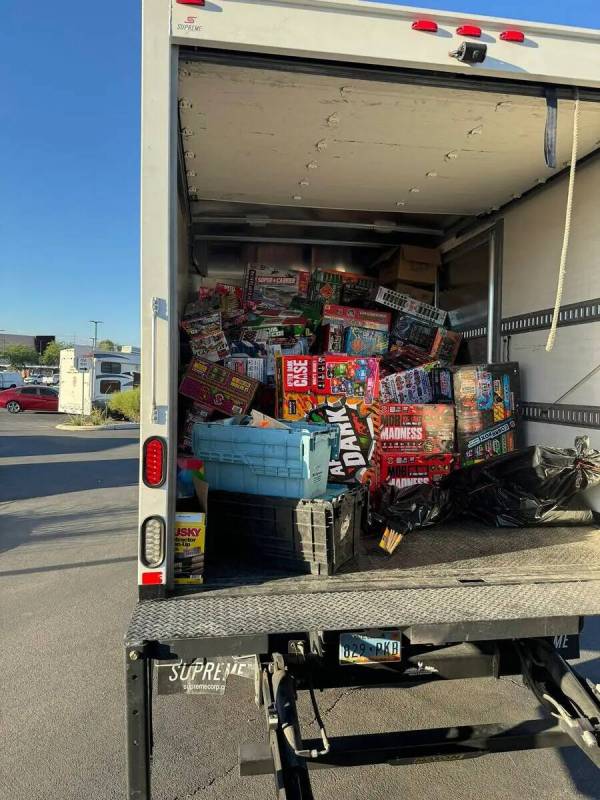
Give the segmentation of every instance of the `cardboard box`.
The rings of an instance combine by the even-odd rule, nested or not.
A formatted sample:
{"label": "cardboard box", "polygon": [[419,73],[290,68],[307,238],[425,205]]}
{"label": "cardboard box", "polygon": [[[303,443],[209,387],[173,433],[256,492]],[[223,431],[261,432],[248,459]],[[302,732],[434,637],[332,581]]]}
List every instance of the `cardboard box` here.
{"label": "cardboard box", "polygon": [[495,456],[510,452],[518,448],[518,427],[517,412],[520,395],[520,379],[519,366],[515,361],[502,364],[490,364],[472,365],[456,368],[453,378],[456,412],[458,448],[461,466],[465,466],[487,460]]}
{"label": "cardboard box", "polygon": [[306,296],[308,290],[310,274],[306,271],[282,270],[256,264],[249,264],[246,268],[244,279],[244,299],[265,307],[276,308],[289,308],[292,299],[297,295]]}
{"label": "cardboard box", "polygon": [[324,423],[340,426],[340,442],[338,455],[330,461],[328,481],[332,483],[361,483],[374,482],[375,476],[378,424],[378,402],[368,404],[358,397],[319,397],[317,405],[308,412],[307,420],[314,423]]}
{"label": "cardboard box", "polygon": [[176,584],[199,585],[203,583],[206,533],[208,486],[205,482],[194,477],[193,481],[200,510],[192,512],[177,512],[175,519],[174,562],[174,579]]}
{"label": "cardboard box", "polygon": [[229,369],[202,359],[197,358],[192,360],[180,385],[179,390],[181,394],[209,408],[231,416],[246,413],[253,399],[260,382],[239,374]]}
{"label": "cardboard box", "polygon": [[398,280],[434,284],[436,279],[437,270],[441,262],[441,256],[439,250],[408,245],[403,245],[386,265],[380,269],[379,276],[380,283],[387,283]]}
{"label": "cardboard box", "polygon": [[345,352],[351,355],[362,356],[371,356],[382,355],[386,353],[388,348],[389,338],[387,331],[375,330],[363,327],[350,326],[345,329],[344,344],[344,348]]}
{"label": "cardboard box", "polygon": [[357,326],[385,332],[389,331],[392,313],[386,312],[345,306],[327,303],[323,308],[323,323],[341,323],[344,327],[353,326]]}
{"label": "cardboard box", "polygon": [[380,439],[382,451],[393,450],[397,453],[411,453],[424,454],[453,453],[455,444],[455,429],[454,406],[447,404],[388,404],[381,404]]}
{"label": "cardboard box", "polygon": [[454,458],[451,454],[426,455],[389,452],[381,453],[379,463],[379,471],[380,485],[390,485],[400,488],[421,484],[437,484],[452,471]]}
{"label": "cardboard box", "polygon": [[377,358],[359,358],[346,355],[329,354],[318,356],[283,356],[277,359],[277,372],[276,379],[279,414],[282,419],[296,420],[304,418],[311,409],[323,402],[329,397],[336,399],[345,396],[358,398],[368,404],[378,398],[379,386],[379,367]]}
{"label": "cardboard box", "polygon": [[419,404],[436,403],[453,403],[453,388],[452,375],[449,369],[440,367],[433,363],[396,373],[381,379],[380,384],[380,397],[382,403],[415,403]]}

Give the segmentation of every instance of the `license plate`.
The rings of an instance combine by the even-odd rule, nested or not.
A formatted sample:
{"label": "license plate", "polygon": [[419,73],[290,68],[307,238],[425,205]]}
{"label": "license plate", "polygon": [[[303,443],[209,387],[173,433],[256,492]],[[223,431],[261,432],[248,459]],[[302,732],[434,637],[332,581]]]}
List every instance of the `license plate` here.
{"label": "license plate", "polygon": [[401,658],[401,630],[368,630],[340,634],[339,645],[339,664],[367,664],[393,662],[399,662]]}

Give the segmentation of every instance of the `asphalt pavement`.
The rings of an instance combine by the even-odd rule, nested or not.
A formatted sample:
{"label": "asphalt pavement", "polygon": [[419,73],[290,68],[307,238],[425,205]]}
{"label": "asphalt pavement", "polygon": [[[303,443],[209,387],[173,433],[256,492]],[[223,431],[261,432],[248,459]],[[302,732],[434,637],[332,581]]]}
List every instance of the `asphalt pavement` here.
{"label": "asphalt pavement", "polygon": [[[137,433],[130,431],[57,432],[58,415],[26,414],[12,416],[0,411],[0,622],[2,699],[0,713],[0,796],[16,800],[106,800],[126,798],[125,771],[122,637],[135,601],[136,508],[138,455]],[[571,749],[508,754],[414,766],[364,768],[313,773],[315,798],[354,800],[446,800],[546,798],[553,800],[600,797],[600,774],[578,750]],[[155,702],[154,800],[253,800],[273,797],[271,777],[240,778],[237,773],[237,746],[240,741],[263,741],[263,715],[253,704],[250,681],[233,681],[224,697],[158,697]],[[537,703],[518,679],[492,679],[416,686],[409,689],[327,691],[318,699],[330,735],[489,722],[513,722],[541,716]],[[600,683],[600,619],[588,620],[582,639],[581,672]],[[302,719],[307,732],[312,715],[303,702]]]}

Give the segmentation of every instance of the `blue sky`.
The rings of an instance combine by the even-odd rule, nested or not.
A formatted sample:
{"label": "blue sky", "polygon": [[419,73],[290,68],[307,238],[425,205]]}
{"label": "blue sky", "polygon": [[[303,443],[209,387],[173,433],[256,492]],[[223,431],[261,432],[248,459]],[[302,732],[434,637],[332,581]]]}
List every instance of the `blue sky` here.
{"label": "blue sky", "polygon": [[[2,167],[0,199],[0,328],[15,333],[56,334],[58,338],[88,343],[92,328],[88,319],[104,320],[99,334],[123,343],[139,344],[138,278],[139,274],[139,74],[140,16],[138,0],[103,0],[99,2],[64,0],[55,3],[3,2],[0,38],[0,148]],[[484,14],[600,28],[600,7],[597,0],[543,0],[454,0],[450,2],[430,1],[411,5]]]}

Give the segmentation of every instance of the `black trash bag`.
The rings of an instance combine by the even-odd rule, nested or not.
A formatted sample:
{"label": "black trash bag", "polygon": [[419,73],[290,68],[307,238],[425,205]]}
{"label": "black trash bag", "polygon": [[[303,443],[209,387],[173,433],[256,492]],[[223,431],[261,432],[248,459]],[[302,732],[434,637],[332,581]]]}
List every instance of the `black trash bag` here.
{"label": "black trash bag", "polygon": [[583,500],[581,492],[600,483],[600,452],[588,449],[559,449],[540,446],[534,446],[497,457],[487,462],[458,470],[446,479],[443,487],[452,494],[457,512],[466,514],[486,523],[500,527],[515,527],[549,525],[585,525],[594,522],[594,513]]}
{"label": "black trash bag", "polygon": [[377,493],[374,499],[370,517],[370,533],[380,536],[387,527],[401,533],[407,533],[413,530],[432,526],[449,519],[453,511],[453,504],[450,492],[439,485],[421,484],[399,489],[390,485],[383,486]]}

